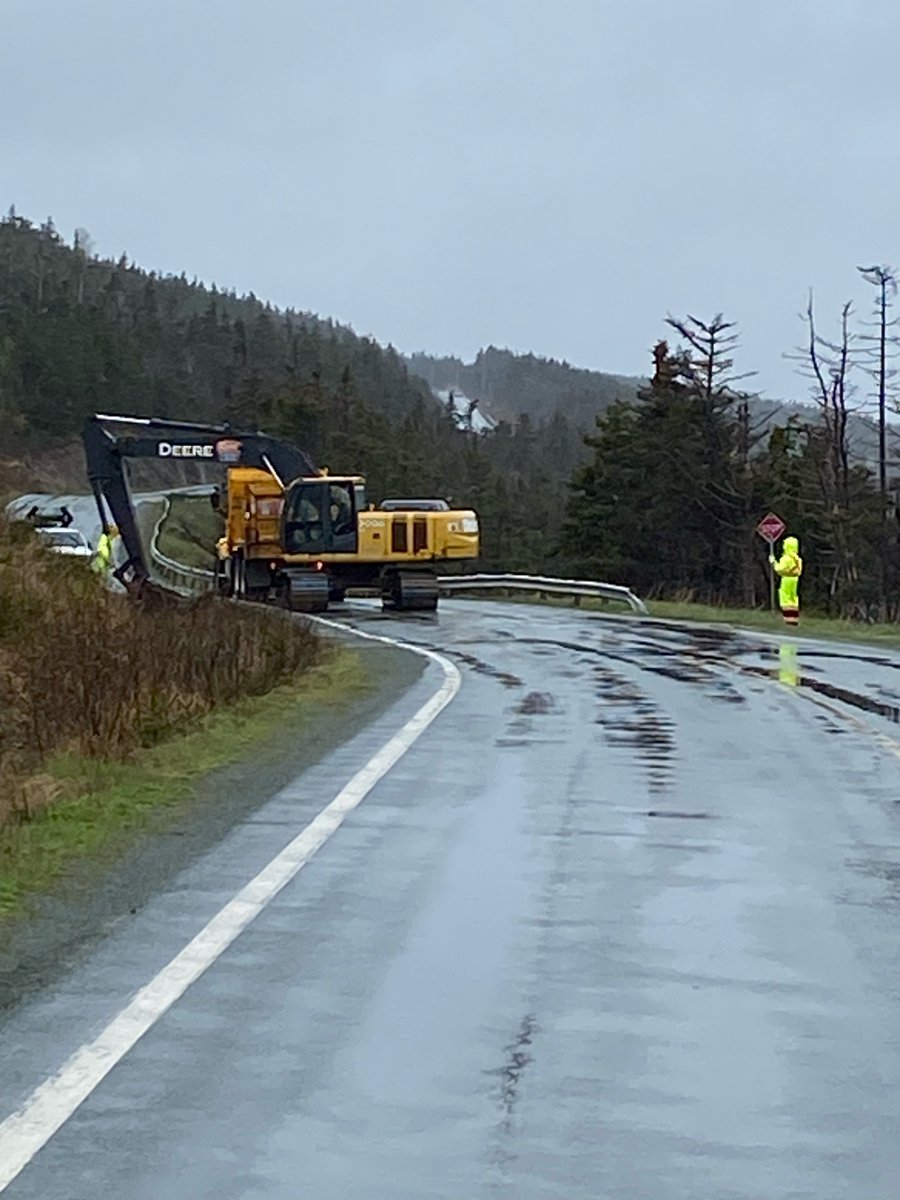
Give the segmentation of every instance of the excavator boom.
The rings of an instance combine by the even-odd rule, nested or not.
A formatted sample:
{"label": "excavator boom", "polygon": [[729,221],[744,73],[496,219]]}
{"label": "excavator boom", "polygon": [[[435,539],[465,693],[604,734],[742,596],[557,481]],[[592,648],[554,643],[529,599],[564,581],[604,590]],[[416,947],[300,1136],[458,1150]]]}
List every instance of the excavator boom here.
{"label": "excavator boom", "polygon": [[236,432],[228,424],[217,425],[149,418],[96,414],[87,420],[82,433],[88,474],[103,528],[117,526],[127,553],[127,560],[115,573],[128,587],[140,587],[150,574],[127,481],[125,461],[129,459],[185,460],[256,467],[268,471],[283,485],[300,476],[315,475],[316,469],[309,455],[288,443],[259,432]]}

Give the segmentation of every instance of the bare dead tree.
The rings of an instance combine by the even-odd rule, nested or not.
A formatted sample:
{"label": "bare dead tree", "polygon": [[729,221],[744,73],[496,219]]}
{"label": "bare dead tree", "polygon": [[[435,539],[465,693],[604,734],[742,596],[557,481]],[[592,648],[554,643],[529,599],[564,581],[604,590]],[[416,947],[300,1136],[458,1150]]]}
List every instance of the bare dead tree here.
{"label": "bare dead tree", "polygon": [[85,283],[88,263],[93,255],[93,242],[90,235],[86,229],[80,227],[75,230],[73,242],[73,247],[78,265],[78,274],[76,290],[77,302],[80,306],[84,303]]}
{"label": "bare dead tree", "polygon": [[875,317],[875,334],[862,334],[859,340],[866,344],[866,358],[865,369],[875,379],[878,411],[879,451],[879,483],[883,510],[886,515],[888,498],[886,416],[889,388],[897,373],[895,368],[889,366],[889,362],[896,359],[898,348],[897,339],[889,331],[897,326],[897,319],[891,316],[891,308],[897,293],[898,284],[894,269],[885,265],[857,268],[865,281],[876,288]]}
{"label": "bare dead tree", "polygon": [[847,301],[841,311],[839,340],[833,341],[820,334],[816,321],[813,294],[810,290],[806,311],[802,316],[806,329],[805,345],[786,357],[799,364],[800,373],[810,381],[812,398],[818,407],[821,424],[826,432],[830,473],[830,492],[846,502],[849,487],[850,457],[848,430],[849,417],[859,409],[852,403],[855,391],[851,376],[857,360],[850,324],[853,302]]}
{"label": "bare dead tree", "polygon": [[756,374],[752,372],[737,375],[733,374],[734,356],[739,340],[735,322],[726,321],[720,312],[707,322],[689,314],[685,319],[667,316],[666,322],[687,344],[687,351],[683,357],[685,377],[708,402],[729,405],[738,399],[735,384]]}
{"label": "bare dead tree", "polygon": [[858,363],[854,335],[851,330],[852,303],[848,301],[841,310],[839,338],[833,341],[820,334],[816,321],[813,294],[810,290],[806,311],[802,316],[806,329],[805,345],[787,357],[798,362],[801,374],[810,381],[812,397],[819,409],[819,422],[807,425],[808,435],[817,452],[813,456],[819,487],[818,503],[835,557],[831,593],[836,596],[843,584],[853,585],[857,578],[852,536],[853,514],[852,468],[848,432],[849,418],[858,408],[852,403],[854,394],[853,372]]}

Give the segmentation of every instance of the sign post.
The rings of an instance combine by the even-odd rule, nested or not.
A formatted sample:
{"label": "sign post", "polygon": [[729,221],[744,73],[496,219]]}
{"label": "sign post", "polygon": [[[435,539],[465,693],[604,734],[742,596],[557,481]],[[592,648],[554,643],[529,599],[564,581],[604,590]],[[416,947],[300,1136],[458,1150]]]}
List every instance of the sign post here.
{"label": "sign post", "polygon": [[[768,544],[770,557],[773,553],[775,542],[782,536],[786,528],[784,521],[776,513],[770,512],[758,523],[756,531]],[[772,612],[776,611],[775,574],[770,568],[770,604]]]}

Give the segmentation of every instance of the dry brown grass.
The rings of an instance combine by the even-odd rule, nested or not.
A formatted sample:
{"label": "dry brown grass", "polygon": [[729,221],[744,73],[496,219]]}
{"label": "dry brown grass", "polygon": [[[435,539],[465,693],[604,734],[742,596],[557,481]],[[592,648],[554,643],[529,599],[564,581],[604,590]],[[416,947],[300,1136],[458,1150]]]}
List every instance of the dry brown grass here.
{"label": "dry brown grass", "polygon": [[245,696],[260,694],[291,680],[321,659],[321,643],[308,627],[266,611],[243,608],[213,599],[139,604],[105,590],[83,563],[54,555],[40,546],[27,526],[0,521],[0,821],[33,814],[53,802],[52,790],[40,785],[40,766],[50,755],[62,751],[97,757],[121,757],[183,731],[209,711]]}

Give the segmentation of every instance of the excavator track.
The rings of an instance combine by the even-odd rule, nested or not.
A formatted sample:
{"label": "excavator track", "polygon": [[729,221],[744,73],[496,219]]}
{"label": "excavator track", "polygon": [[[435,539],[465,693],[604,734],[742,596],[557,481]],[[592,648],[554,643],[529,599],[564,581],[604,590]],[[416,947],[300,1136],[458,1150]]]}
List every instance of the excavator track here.
{"label": "excavator track", "polygon": [[399,611],[433,611],[437,609],[439,593],[436,574],[432,571],[424,570],[405,570],[397,568],[391,568],[382,575],[382,602],[384,608]]}
{"label": "excavator track", "polygon": [[307,571],[297,571],[287,573],[286,598],[286,606],[291,612],[310,613],[324,612],[328,609],[329,595],[328,576],[321,572]]}

